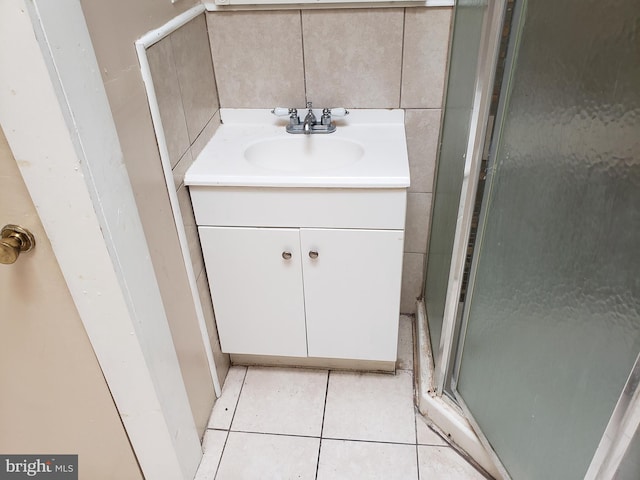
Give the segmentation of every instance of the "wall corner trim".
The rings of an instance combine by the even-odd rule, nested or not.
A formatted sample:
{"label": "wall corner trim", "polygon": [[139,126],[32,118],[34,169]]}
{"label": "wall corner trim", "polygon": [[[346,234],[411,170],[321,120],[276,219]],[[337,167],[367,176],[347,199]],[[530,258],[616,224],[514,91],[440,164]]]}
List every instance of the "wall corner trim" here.
{"label": "wall corner trim", "polygon": [[136,51],[146,92],[159,151],[168,194],[180,245],[194,305],[205,352],[216,396],[221,397],[222,389],[218,376],[212,349],[209,339],[204,313],[197,285],[197,280],[191,259],[186,232],[180,209],[177,193],[174,187],[173,175],[169,153],[162,123],[158,101],[156,96],[146,50],[199,15],[205,12],[204,6],[199,4],[176,17],[160,27],[147,33],[135,42]]}
{"label": "wall corner trim", "polygon": [[205,12],[205,7],[203,4],[199,4],[175,17],[163,25],[146,33],[135,42],[139,57],[140,55],[140,49],[144,49],[148,48],[161,40],[193,19],[197,16]]}

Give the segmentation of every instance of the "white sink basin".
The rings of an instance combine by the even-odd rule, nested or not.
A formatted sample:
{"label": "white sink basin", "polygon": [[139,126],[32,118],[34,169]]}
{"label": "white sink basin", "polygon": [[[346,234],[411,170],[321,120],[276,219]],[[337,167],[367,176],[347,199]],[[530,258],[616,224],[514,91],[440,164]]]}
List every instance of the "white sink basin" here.
{"label": "white sink basin", "polygon": [[404,124],[404,110],[363,110],[353,109],[347,117],[336,120],[337,130],[330,134],[290,134],[284,131],[289,119],[273,116],[267,109],[220,109],[221,125],[185,174],[185,184],[191,186],[249,187],[375,188],[406,188],[409,184],[409,171]]}
{"label": "white sink basin", "polygon": [[243,154],[246,160],[256,166],[267,169],[284,172],[313,172],[328,171],[341,168],[355,163],[363,157],[364,149],[360,144],[344,138],[334,137],[330,134],[322,134],[298,135],[288,134],[288,136],[272,138],[261,140],[247,147]]}

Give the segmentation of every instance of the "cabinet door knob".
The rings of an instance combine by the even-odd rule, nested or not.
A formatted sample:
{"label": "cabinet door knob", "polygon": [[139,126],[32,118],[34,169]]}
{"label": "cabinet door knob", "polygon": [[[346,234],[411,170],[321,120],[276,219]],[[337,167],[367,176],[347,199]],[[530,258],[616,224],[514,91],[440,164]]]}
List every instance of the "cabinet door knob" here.
{"label": "cabinet door knob", "polygon": [[292,253],[288,251],[284,251],[283,253],[282,251],[282,258],[286,260],[287,260],[291,259],[292,255]]}
{"label": "cabinet door knob", "polygon": [[318,251],[312,250],[310,251],[309,252],[309,257],[313,259],[314,259],[318,258],[319,254]]}

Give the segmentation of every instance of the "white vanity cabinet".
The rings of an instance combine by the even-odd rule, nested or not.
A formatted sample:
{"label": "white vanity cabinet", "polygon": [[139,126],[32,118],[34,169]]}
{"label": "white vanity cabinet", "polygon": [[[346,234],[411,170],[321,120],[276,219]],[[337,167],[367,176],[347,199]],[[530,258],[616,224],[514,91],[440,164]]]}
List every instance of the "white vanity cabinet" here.
{"label": "white vanity cabinet", "polygon": [[247,364],[291,365],[382,370],[394,370],[396,362],[407,189],[410,183],[403,110],[352,110],[348,116],[336,120],[336,130],[329,135],[291,135],[285,130],[290,118],[276,117],[267,109],[220,109],[221,125],[185,174],[199,233],[222,351],[232,354],[232,362]]}
{"label": "white vanity cabinet", "polygon": [[381,230],[200,227],[199,231],[223,350],[229,353],[389,361],[396,360],[399,296],[404,232],[396,230]]}
{"label": "white vanity cabinet", "polygon": [[396,362],[404,234],[405,189],[283,189],[192,187],[191,192],[223,352],[237,354]]}

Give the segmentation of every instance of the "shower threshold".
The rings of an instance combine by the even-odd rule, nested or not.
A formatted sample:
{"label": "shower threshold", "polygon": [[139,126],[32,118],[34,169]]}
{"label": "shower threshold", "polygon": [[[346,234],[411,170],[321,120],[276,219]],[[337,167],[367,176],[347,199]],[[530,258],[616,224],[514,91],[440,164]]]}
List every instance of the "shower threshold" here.
{"label": "shower threshold", "polygon": [[440,433],[463,455],[494,478],[498,480],[502,479],[495,465],[462,412],[446,395],[438,395],[434,386],[434,367],[425,306],[423,300],[418,300],[416,319],[416,359],[415,366],[416,388],[416,404],[420,413],[431,427]]}

